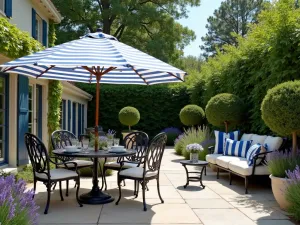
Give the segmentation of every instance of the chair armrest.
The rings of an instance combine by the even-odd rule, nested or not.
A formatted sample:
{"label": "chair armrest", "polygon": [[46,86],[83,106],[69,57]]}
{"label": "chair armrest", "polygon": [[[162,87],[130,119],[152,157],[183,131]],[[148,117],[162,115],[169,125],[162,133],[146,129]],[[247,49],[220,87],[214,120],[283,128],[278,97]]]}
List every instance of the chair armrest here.
{"label": "chair armrest", "polygon": [[214,146],[209,146],[208,148],[208,152],[209,154],[213,154],[214,150]]}
{"label": "chair armrest", "polygon": [[72,169],[71,168],[73,169],[73,167],[68,167],[67,163],[68,164],[73,164],[74,166],[75,171],[77,172],[77,164],[76,162],[64,161],[66,162],[55,162],[51,160],[51,158],[53,158],[57,161],[57,158],[55,157],[50,157],[50,161],[51,163],[55,164],[56,168],[58,167],[56,166],[63,165],[68,169]]}

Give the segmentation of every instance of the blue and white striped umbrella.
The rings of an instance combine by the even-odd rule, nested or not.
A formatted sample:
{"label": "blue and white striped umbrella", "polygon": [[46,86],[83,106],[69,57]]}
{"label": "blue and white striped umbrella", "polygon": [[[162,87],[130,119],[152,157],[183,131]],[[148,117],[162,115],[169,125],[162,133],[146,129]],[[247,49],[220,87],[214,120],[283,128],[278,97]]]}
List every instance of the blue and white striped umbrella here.
{"label": "blue and white striped umbrella", "polygon": [[184,80],[185,72],[176,68],[153,57],[134,48],[120,42],[114,37],[100,32],[88,34],[80,39],[72,41],[29,55],[12,61],[0,66],[4,72],[11,72],[41,79],[64,80],[78,82],[97,83],[96,74],[101,74],[100,83],[121,84],[129,84],[150,85],[164,83],[180,82]]}

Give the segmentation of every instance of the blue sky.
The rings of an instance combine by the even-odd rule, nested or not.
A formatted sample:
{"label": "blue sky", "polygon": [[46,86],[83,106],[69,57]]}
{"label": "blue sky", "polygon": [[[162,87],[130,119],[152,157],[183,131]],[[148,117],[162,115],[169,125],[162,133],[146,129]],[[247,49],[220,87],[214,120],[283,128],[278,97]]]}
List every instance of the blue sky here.
{"label": "blue sky", "polygon": [[205,35],[207,31],[205,27],[207,23],[207,18],[212,15],[215,9],[219,8],[220,4],[223,0],[201,0],[201,4],[200,7],[189,8],[189,13],[187,14],[190,16],[186,19],[180,19],[179,22],[183,25],[194,31],[197,37],[195,41],[194,41],[188,46],[184,49],[184,53],[187,57],[187,55],[199,56],[201,52],[199,46],[200,45],[202,44],[201,37]]}

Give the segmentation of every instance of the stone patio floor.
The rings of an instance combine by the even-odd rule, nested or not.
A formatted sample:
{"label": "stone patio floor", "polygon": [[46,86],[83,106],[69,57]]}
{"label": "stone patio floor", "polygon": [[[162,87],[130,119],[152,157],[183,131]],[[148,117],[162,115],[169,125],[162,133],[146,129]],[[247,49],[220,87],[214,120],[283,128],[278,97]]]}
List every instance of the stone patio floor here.
{"label": "stone patio floor", "polygon": [[[162,164],[160,180],[161,193],[165,203],[161,204],[157,194],[156,181],[151,181],[148,185],[150,190],[146,194],[146,200],[148,207],[148,212],[142,211],[142,198],[141,190],[138,198],[134,200],[133,193],[133,182],[128,180],[123,188],[123,196],[118,207],[113,203],[102,205],[84,205],[81,209],[78,205],[75,199],[75,194],[74,183],[70,183],[70,190],[69,197],[64,197],[65,201],[61,202],[58,189],[52,194],[49,212],[46,216],[43,213],[46,201],[46,188],[42,183],[38,183],[37,190],[36,200],[40,208],[39,224],[46,225],[71,224],[76,224],[85,225],[90,224],[113,225],[130,224],[134,225],[165,224],[172,225],[176,224],[185,225],[252,225],[256,224],[261,225],[289,225],[294,224],[284,212],[280,210],[272,194],[271,188],[266,185],[257,184],[257,185],[250,184],[249,194],[244,195],[244,180],[238,177],[234,177],[233,184],[229,185],[228,173],[221,173],[220,179],[216,180],[216,173],[209,168],[207,170],[207,176],[204,177],[203,182],[206,187],[205,189],[200,188],[197,182],[193,183],[185,189],[183,187],[186,181],[186,177],[184,169],[179,162],[183,157],[175,155],[173,149],[169,148],[165,150]],[[116,198],[118,198],[118,194],[116,172],[112,176],[108,177],[108,192]],[[81,178],[81,193],[87,192],[91,187],[91,178]]]}

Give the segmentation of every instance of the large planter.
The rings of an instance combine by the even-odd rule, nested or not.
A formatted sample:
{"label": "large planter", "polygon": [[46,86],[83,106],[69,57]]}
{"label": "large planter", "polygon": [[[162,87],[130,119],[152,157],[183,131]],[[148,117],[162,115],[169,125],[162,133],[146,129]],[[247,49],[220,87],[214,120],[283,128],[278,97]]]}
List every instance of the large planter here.
{"label": "large planter", "polygon": [[271,175],[269,176],[271,180],[272,190],[274,196],[281,209],[285,210],[289,207],[290,203],[287,201],[285,196],[287,187],[288,187],[290,179],[284,178],[275,177]]}

